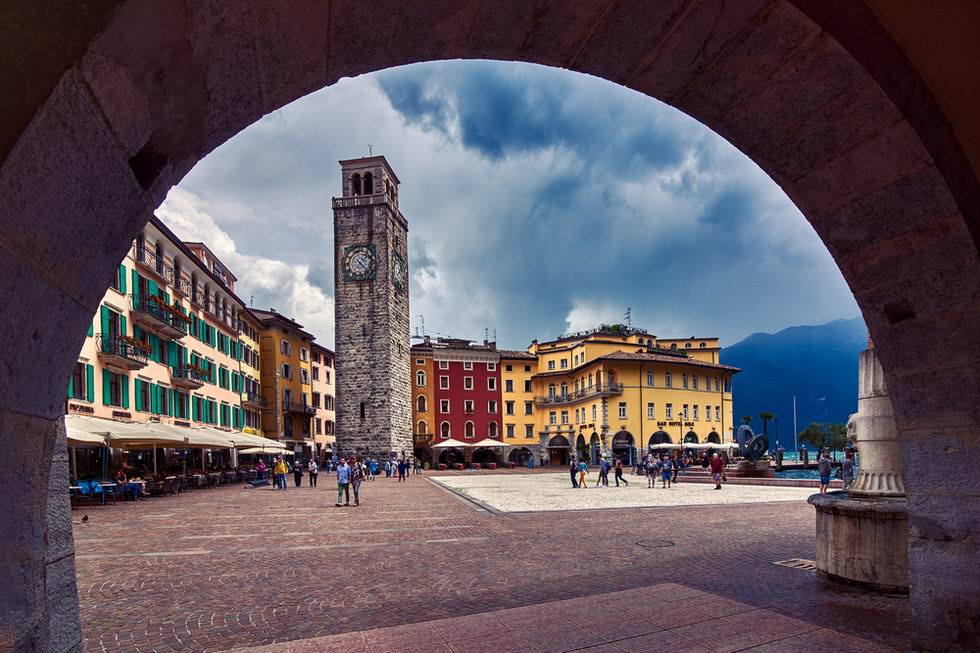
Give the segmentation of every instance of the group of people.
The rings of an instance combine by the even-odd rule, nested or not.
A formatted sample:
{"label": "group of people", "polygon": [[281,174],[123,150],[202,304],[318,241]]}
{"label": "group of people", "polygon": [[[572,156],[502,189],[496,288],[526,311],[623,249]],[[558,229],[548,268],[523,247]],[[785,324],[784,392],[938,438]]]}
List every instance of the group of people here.
{"label": "group of people", "polygon": [[[658,477],[661,481],[663,489],[668,489],[677,481],[677,477],[692,461],[673,455],[657,455],[650,453],[637,464],[637,469],[642,468],[647,478],[649,488],[654,488]],[[625,487],[630,484],[623,476],[623,461],[618,457],[612,462],[602,457],[598,464],[599,478],[595,487],[609,487],[608,472],[614,470],[615,486],[619,487],[621,482]],[[587,488],[587,478],[589,467],[585,460],[578,460],[572,456],[569,463],[570,480],[572,488]],[[724,460],[716,452],[711,458],[705,460],[706,466],[710,469],[716,490],[720,490],[722,482],[727,480]]]}
{"label": "group of people", "polygon": [[[619,487],[621,481],[626,487],[630,483],[623,477],[623,464],[621,459],[617,457],[612,463],[604,458],[600,459],[598,466],[599,477],[596,483],[596,487],[609,487],[609,481],[608,476],[610,469],[614,469],[614,478],[616,486]],[[570,477],[572,488],[587,488],[587,476],[589,471],[589,467],[585,460],[576,460],[573,456],[569,463]]]}
{"label": "group of people", "polygon": [[[832,473],[833,465],[831,460],[829,451],[824,451],[821,456],[818,462],[817,468],[820,480],[820,486],[819,493],[825,493],[828,491]],[[847,451],[844,459],[841,463],[841,478],[843,482],[843,489],[847,490],[853,481],[855,469],[854,453],[851,451]]]}

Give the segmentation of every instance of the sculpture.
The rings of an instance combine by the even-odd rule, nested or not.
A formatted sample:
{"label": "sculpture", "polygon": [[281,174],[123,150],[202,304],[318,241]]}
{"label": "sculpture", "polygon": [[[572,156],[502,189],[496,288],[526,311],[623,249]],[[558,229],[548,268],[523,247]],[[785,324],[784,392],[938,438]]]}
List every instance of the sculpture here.
{"label": "sculpture", "polygon": [[739,447],[739,455],[748,460],[755,461],[761,459],[764,454],[768,451],[768,438],[764,435],[756,435],[751,428],[746,423],[740,426],[735,434],[734,438]]}

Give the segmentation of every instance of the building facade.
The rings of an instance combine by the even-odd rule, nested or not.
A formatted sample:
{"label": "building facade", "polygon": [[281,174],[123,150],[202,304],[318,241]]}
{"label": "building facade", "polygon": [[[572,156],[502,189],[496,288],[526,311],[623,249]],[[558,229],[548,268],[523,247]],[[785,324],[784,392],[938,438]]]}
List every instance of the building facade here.
{"label": "building facade", "polygon": [[336,402],[337,444],[340,452],[383,457],[412,453],[412,420],[408,256],[407,244],[408,224],[398,207],[398,179],[383,156],[340,161],[342,176],[342,196],[333,198],[334,232],[336,343]]}
{"label": "building facade", "polygon": [[[566,464],[571,456],[594,462],[604,455],[618,457],[628,464],[634,462],[652,445],[662,443],[720,443],[732,441],[732,379],[738,368],[721,364],[718,338],[699,338],[659,340],[644,330],[616,324],[565,336],[546,342],[533,341],[527,351],[497,350],[495,344],[472,345],[469,341],[442,339],[413,347],[415,373],[424,372],[433,389],[431,399],[418,400],[425,396],[416,378],[415,429],[432,429],[431,445],[451,438],[474,446],[487,437],[507,446],[494,448],[496,462],[509,461],[522,464],[530,458],[541,464]],[[479,447],[465,446],[460,453],[448,448],[430,454],[433,461],[447,462],[450,455],[472,461]]]}
{"label": "building facade", "polygon": [[312,403],[311,351],[314,337],[295,321],[273,310],[250,309],[263,326],[259,332],[260,366],[260,382],[264,406],[261,411],[263,432],[268,436],[278,439],[291,446],[294,452],[308,457],[314,452],[313,421],[316,411]]}
{"label": "building facade", "polygon": [[235,277],[203,243],[183,243],[154,215],[134,242],[111,281],[83,344],[69,384],[66,413],[137,422],[157,421],[185,427],[206,425],[228,431],[243,430],[246,425],[246,411],[241,400],[247,378],[259,383],[239,327],[248,310],[235,293]]}
{"label": "building facade", "polygon": [[311,402],[316,412],[314,417],[313,434],[317,458],[322,461],[326,457],[332,455],[335,450],[336,435],[335,430],[336,417],[335,406],[335,357],[333,351],[314,342],[312,346],[311,361],[311,370],[312,392]]}
{"label": "building facade", "polygon": [[431,447],[433,443],[435,398],[434,387],[436,381],[433,370],[433,348],[429,337],[425,336],[422,342],[412,346],[412,377],[413,423],[414,427],[413,440],[413,453],[421,462],[431,464],[433,460]]}

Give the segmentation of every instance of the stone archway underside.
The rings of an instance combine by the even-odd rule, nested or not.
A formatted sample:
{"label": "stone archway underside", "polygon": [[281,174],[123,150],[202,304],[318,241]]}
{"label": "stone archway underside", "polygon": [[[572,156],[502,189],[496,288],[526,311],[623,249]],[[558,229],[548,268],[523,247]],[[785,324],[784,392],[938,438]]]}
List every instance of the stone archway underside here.
{"label": "stone archway underside", "polygon": [[[0,640],[26,649],[67,650],[79,642],[70,520],[64,498],[65,449],[58,428],[68,372],[113,268],[164,195],[199,159],[264,114],[340,78],[413,62],[461,57],[529,61],[594,74],[663,100],[707,124],[760,164],[796,203],[831,251],[863,310],[891,390],[906,463],[915,460],[915,473],[905,475],[910,498],[912,599],[918,639],[930,647],[975,644],[980,636],[980,573],[973,562],[980,553],[976,470],[980,463],[980,348],[980,272],[976,181],[929,90],[862,4],[799,0],[541,1],[495,0],[366,3],[288,0],[229,3],[102,0],[40,12],[35,5],[0,9],[19,30],[4,46],[3,71],[7,111],[0,118],[0,394],[0,487],[9,488],[0,512],[8,535],[0,540]],[[29,56],[38,43],[47,44],[46,57]]]}

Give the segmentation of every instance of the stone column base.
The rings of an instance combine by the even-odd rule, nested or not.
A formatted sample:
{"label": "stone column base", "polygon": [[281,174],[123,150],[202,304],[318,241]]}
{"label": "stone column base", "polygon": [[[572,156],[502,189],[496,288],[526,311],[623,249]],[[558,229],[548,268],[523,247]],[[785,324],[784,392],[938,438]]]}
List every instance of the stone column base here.
{"label": "stone column base", "polygon": [[908,545],[908,513],[907,500],[903,498],[854,497],[845,492],[838,491],[812,495],[807,501],[816,508],[817,571],[822,578],[884,593],[908,593],[909,584]]}

